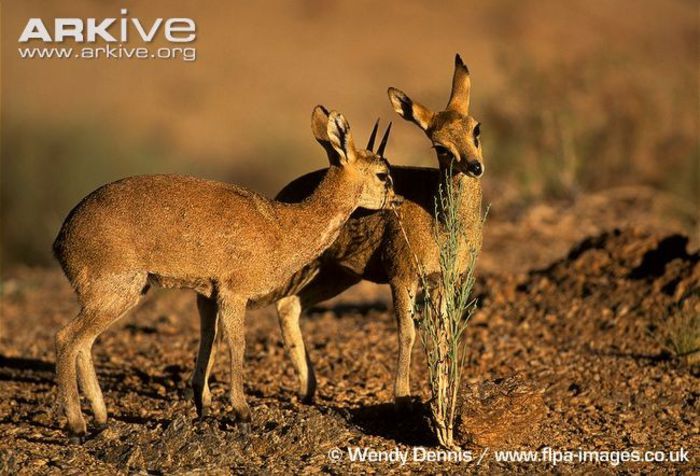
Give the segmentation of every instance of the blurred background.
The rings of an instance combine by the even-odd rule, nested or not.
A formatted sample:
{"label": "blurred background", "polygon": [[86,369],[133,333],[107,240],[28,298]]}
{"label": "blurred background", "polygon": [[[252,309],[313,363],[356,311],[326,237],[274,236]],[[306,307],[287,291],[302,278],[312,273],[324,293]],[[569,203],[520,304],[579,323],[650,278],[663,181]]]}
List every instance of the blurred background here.
{"label": "blurred background", "polygon": [[[438,3],[410,0],[388,2],[311,0],[266,2],[160,1],[2,1],[2,34],[1,203],[3,272],[18,265],[52,265],[50,246],[66,213],[85,195],[104,183],[126,176],[147,173],[184,173],[234,182],[272,196],[294,177],[326,165],[325,155],[309,131],[311,108],[320,103],[346,114],[358,142],[363,144],[376,117],[395,123],[388,155],[393,164],[435,166],[430,144],[422,132],[393,113],[386,95],[387,86],[395,86],[436,111],[445,105],[449,94],[454,55],[459,51],[472,72],[472,115],[481,121],[486,164],[485,200],[492,203],[491,221],[506,220],[539,203],[571,203],[605,190],[625,190],[624,197],[647,194],[651,203],[664,199],[663,212],[691,233],[697,234],[700,193],[700,8],[695,0],[579,1],[491,0],[487,2],[444,1]],[[163,60],[93,60],[19,59],[17,40],[29,17],[41,17],[49,25],[55,17],[119,17],[120,7],[147,23],[158,17],[191,17],[197,23],[197,61]]]}

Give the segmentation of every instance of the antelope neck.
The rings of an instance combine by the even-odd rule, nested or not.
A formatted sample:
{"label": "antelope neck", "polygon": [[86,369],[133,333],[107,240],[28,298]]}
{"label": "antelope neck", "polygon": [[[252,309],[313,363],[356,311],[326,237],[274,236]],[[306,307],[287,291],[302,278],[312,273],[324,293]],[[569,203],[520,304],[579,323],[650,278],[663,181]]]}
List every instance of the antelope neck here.
{"label": "antelope neck", "polygon": [[286,217],[292,226],[286,229],[296,229],[297,240],[293,240],[294,252],[303,255],[309,254],[311,259],[319,254],[333,243],[338,236],[342,227],[358,206],[360,196],[359,189],[347,178],[347,173],[336,166],[331,166],[325,176],[312,195],[301,203],[292,205]]}

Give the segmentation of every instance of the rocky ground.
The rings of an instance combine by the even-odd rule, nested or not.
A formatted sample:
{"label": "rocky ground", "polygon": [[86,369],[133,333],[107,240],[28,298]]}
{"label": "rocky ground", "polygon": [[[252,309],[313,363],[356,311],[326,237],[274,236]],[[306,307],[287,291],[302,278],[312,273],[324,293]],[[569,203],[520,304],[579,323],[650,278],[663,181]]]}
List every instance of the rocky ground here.
{"label": "rocky ground", "polygon": [[[110,415],[110,426],[81,445],[68,445],[61,430],[62,420],[54,414],[53,335],[78,310],[70,288],[59,270],[16,269],[7,271],[3,283],[0,334],[0,473],[130,473],[167,474],[185,472],[252,474],[454,472],[551,472],[551,463],[498,463],[496,450],[627,450],[654,451],[689,450],[688,463],[559,464],[556,469],[565,472],[697,472],[700,468],[700,370],[697,352],[680,358],[674,345],[697,346],[700,305],[700,256],[686,237],[650,222],[618,228],[578,211],[562,218],[561,210],[550,207],[521,214],[517,221],[492,218],[477,290],[481,306],[471,322],[467,338],[470,360],[462,390],[464,399],[457,436],[462,448],[472,454],[474,462],[350,463],[346,447],[412,451],[417,447],[436,449],[424,403],[429,398],[422,349],[416,344],[412,376],[416,402],[411,410],[397,411],[390,402],[397,346],[390,302],[384,288],[363,285],[308,313],[302,324],[319,382],[316,404],[308,406],[295,402],[293,372],[283,348],[273,309],[250,312],[247,320],[246,389],[254,420],[250,435],[242,435],[227,416],[225,354],[220,352],[211,386],[215,399],[212,418],[197,422],[192,401],[187,398],[187,383],[198,341],[198,326],[193,295],[185,291],[152,291],[136,310],[102,335],[94,347],[95,361]],[[567,219],[573,223],[570,233],[561,229]],[[339,463],[328,455],[340,447]],[[600,214],[611,213],[609,205],[599,207]],[[534,233],[529,242],[522,234]]]}

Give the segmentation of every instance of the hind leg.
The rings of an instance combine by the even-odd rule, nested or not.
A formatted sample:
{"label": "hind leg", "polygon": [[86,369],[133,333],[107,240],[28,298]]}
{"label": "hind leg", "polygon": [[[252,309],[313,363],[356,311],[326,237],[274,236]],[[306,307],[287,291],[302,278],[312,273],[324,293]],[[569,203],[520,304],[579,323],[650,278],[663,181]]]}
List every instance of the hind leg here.
{"label": "hind leg", "polygon": [[83,349],[78,353],[77,362],[80,387],[88,399],[92,408],[96,430],[101,430],[106,427],[107,417],[107,412],[102,393],[97,378],[95,369],[93,363],[91,352],[93,342],[87,343]]}
{"label": "hind leg", "polygon": [[197,296],[197,305],[200,316],[200,341],[198,354],[195,369],[192,378],[192,385],[197,412],[200,417],[206,417],[209,412],[209,408],[211,404],[211,396],[208,384],[209,377],[215,358],[215,345],[217,326],[217,305],[215,300],[199,294]]}
{"label": "hind leg", "polygon": [[106,420],[106,411],[92,361],[91,348],[95,338],[138,302],[141,290],[146,282],[146,275],[118,276],[91,282],[84,288],[79,288],[78,293],[82,308],[77,317],[58,332],[56,336],[56,370],[59,402],[63,409],[67,418],[67,430],[72,439],[78,439],[86,433],[86,425],[80,409],[77,374],[79,368],[82,386],[92,406],[98,424],[103,424]]}

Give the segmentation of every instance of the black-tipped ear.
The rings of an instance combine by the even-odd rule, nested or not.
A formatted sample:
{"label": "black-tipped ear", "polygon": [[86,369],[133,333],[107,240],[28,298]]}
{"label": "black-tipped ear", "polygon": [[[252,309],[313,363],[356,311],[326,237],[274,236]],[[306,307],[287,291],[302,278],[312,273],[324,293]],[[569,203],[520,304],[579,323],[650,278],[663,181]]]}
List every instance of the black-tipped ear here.
{"label": "black-tipped ear", "polygon": [[312,132],[317,141],[321,143],[328,142],[327,127],[329,112],[323,105],[318,105],[312,110],[311,125]]}
{"label": "black-tipped ear", "polygon": [[354,142],[350,130],[349,124],[343,115],[333,110],[329,115],[327,130],[328,137],[333,148],[338,155],[339,160],[342,165],[352,164],[356,158]]}
{"label": "black-tipped ear", "polygon": [[467,65],[463,62],[463,61],[460,55],[457,53],[455,56],[455,67],[464,67],[464,68],[468,74],[469,72]]}
{"label": "black-tipped ear", "polygon": [[450,98],[446,109],[456,112],[467,117],[470,103],[470,89],[471,87],[469,70],[462,60],[460,55],[456,53],[455,60],[455,67],[453,77],[452,88]]}
{"label": "black-tipped ear", "polygon": [[312,132],[315,138],[323,147],[326,152],[330,164],[339,165],[339,158],[337,153],[331,143],[327,133],[329,118],[329,113],[328,109],[321,105],[317,105],[313,110],[311,120],[311,126]]}
{"label": "black-tipped ear", "polygon": [[404,93],[398,89],[391,87],[387,91],[394,110],[403,118],[416,124],[424,130],[428,129],[435,114],[424,106],[412,100]]}

